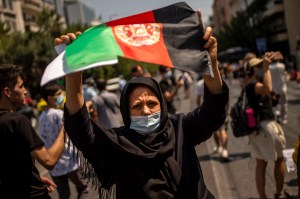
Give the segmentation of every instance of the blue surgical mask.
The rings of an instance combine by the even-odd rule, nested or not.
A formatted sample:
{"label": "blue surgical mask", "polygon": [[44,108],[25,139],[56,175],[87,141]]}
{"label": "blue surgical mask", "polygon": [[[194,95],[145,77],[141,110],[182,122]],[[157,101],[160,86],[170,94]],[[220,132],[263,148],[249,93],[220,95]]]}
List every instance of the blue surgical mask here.
{"label": "blue surgical mask", "polygon": [[62,95],[56,96],[56,105],[59,107],[61,107],[64,101],[64,94],[60,94]]}
{"label": "blue surgical mask", "polygon": [[167,78],[171,78],[172,76],[172,71],[170,70],[166,72],[166,76]]}
{"label": "blue surgical mask", "polygon": [[160,123],[160,115],[161,111],[154,113],[147,116],[130,116],[131,120],[130,130],[131,129],[132,129],[145,136],[153,132],[159,127]]}

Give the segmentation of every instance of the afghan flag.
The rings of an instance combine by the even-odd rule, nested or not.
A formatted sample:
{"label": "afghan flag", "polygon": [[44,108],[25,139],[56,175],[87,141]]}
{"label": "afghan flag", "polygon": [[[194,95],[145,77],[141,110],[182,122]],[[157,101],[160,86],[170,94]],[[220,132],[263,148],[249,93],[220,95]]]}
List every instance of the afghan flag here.
{"label": "afghan flag", "polygon": [[154,10],[111,21],[91,28],[87,30],[77,37],[78,38],[65,48],[67,49],[48,65],[42,77],[41,86],[50,81],[70,73],[101,66],[116,64],[118,63],[118,57],[123,57],[143,62],[151,63],[173,68],[178,68],[187,71],[193,71],[207,74],[210,72],[208,52],[202,46],[206,43],[203,39],[204,32],[203,27],[196,12],[191,9],[186,3],[182,2]]}

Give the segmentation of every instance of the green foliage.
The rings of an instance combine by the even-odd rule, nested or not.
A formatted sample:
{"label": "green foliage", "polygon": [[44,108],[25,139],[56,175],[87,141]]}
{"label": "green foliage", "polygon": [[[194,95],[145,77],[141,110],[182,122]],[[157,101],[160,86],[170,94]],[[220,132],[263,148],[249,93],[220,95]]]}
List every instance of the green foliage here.
{"label": "green foliage", "polygon": [[241,11],[236,14],[231,20],[231,24],[226,24],[222,27],[222,31],[218,34],[216,36],[218,40],[218,45],[220,52],[229,48],[238,46],[248,48],[255,52],[256,50],[256,39],[260,37],[265,37],[268,31],[268,27],[265,22],[265,17],[264,19],[263,14],[266,9],[266,5],[268,4],[269,0],[263,1],[259,0],[255,0],[245,11]]}
{"label": "green foliage", "polygon": [[7,44],[8,40],[7,38],[10,31],[9,27],[6,26],[6,24],[0,21],[0,61],[3,62],[4,62],[6,54]]}
{"label": "green foliage", "polygon": [[149,74],[155,75],[158,69],[158,65],[152,64],[150,63],[140,62],[122,57],[118,57],[119,63],[116,65],[108,66],[104,66],[97,68],[92,69],[84,72],[83,77],[84,79],[88,78],[92,76],[96,79],[98,78],[107,79],[105,80],[116,77],[123,75],[124,79],[128,80],[132,77],[130,73],[130,71],[131,67],[137,65],[141,65],[145,71],[147,71],[151,73]]}
{"label": "green foliage", "polygon": [[[40,89],[39,86],[42,75],[47,65],[57,56],[54,47],[53,42],[55,38],[67,33],[79,31],[84,31],[89,28],[87,25],[74,24],[66,28],[62,28],[61,18],[54,13],[56,12],[45,9],[39,15],[35,17],[36,21],[35,22],[39,28],[37,32],[33,32],[27,31],[23,34],[18,32],[11,32],[9,28],[6,27],[4,23],[0,22],[0,61],[8,63],[23,65],[28,80],[25,85],[28,86],[33,97],[38,94]],[[84,78],[91,77],[108,79],[122,75],[127,79],[131,78],[130,73],[131,66],[139,64],[146,70],[153,74],[157,71],[157,66],[153,64],[138,62],[120,57],[118,65],[101,67],[84,72]]]}
{"label": "green foliage", "polygon": [[5,28],[4,23],[0,23],[0,61],[4,63],[9,63],[22,65],[28,80],[27,85],[30,89],[33,95],[38,92],[40,79],[44,70],[47,65],[56,55],[55,51],[53,47],[53,43],[54,35],[61,35],[61,28],[60,18],[55,15],[54,11],[44,10],[36,18],[36,23],[39,27],[39,30],[36,32],[31,32],[27,31],[23,34],[19,32],[10,32],[10,30]]}
{"label": "green foliage", "polygon": [[66,29],[62,30],[62,34],[72,33],[76,33],[78,31],[83,32],[90,27],[88,25],[76,24],[71,24],[73,25],[69,25]]}

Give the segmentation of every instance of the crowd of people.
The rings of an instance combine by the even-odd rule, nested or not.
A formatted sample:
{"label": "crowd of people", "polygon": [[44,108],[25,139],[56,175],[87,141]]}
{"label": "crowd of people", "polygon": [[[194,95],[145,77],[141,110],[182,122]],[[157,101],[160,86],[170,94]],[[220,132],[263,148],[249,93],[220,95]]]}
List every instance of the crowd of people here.
{"label": "crowd of people", "polygon": [[[285,165],[282,152],[286,144],[284,132],[281,126],[288,123],[287,112],[288,108],[287,99],[286,72],[283,55],[279,52],[266,52],[261,58],[252,53],[248,53],[235,69],[230,64],[217,62],[217,41],[212,35],[212,29],[207,27],[203,39],[207,42],[204,46],[208,51],[211,58],[211,67],[213,75],[194,75],[186,71],[180,71],[180,75],[176,77],[173,69],[163,66],[158,66],[159,82],[139,64],[130,69],[131,79],[120,81],[120,96],[107,90],[106,80],[90,78],[83,80],[81,71],[65,76],[65,83],[63,87],[52,82],[42,88],[41,94],[46,104],[39,114],[37,130],[25,116],[16,111],[24,105],[27,92],[24,83],[24,77],[21,65],[0,64],[0,155],[5,161],[0,167],[0,193],[15,198],[51,198],[49,193],[56,188],[60,199],[70,198],[69,180],[75,185],[79,199],[88,198],[90,186],[83,178],[93,178],[92,185],[98,188],[100,198],[110,197],[123,198],[200,198],[213,199],[213,195],[206,186],[196,153],[195,147],[213,136],[216,144],[213,151],[225,160],[229,160],[230,152],[227,147],[230,116],[229,89],[226,83],[231,84],[234,77],[241,79],[240,83],[241,89],[245,91],[249,103],[254,110],[259,123],[259,130],[249,135],[249,149],[256,162],[255,180],[259,199],[266,198],[265,185],[266,167],[269,161],[274,161],[274,176],[276,187],[275,199],[287,198],[288,194],[284,192]],[[173,102],[182,87],[185,99],[195,95],[196,108],[186,113],[180,113]],[[70,33],[55,39],[55,44],[70,43],[76,39],[76,34]],[[35,164],[35,160],[48,170],[52,179],[41,176]]]}

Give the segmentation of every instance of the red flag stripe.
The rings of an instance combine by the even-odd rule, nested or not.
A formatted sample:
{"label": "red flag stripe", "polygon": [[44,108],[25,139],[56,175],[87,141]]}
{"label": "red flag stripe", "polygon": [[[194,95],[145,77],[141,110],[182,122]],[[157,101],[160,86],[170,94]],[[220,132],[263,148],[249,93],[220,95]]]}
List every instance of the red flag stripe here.
{"label": "red flag stripe", "polygon": [[121,25],[134,24],[151,23],[156,23],[153,11],[148,11],[150,12],[146,12],[138,14],[123,18],[111,21],[106,23],[106,26],[114,26]]}

